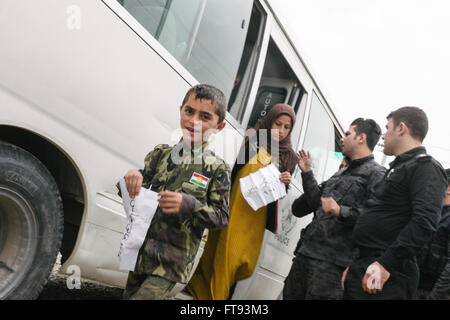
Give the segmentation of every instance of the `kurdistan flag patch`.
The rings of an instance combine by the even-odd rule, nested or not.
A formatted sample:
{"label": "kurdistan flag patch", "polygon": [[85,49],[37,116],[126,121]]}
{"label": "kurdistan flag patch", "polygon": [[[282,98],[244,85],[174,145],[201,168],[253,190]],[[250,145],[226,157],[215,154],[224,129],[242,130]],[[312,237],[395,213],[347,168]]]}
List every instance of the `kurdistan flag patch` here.
{"label": "kurdistan flag patch", "polygon": [[195,185],[199,186],[203,188],[206,188],[207,184],[209,180],[210,179],[206,177],[195,172],[194,172],[189,182],[194,184]]}

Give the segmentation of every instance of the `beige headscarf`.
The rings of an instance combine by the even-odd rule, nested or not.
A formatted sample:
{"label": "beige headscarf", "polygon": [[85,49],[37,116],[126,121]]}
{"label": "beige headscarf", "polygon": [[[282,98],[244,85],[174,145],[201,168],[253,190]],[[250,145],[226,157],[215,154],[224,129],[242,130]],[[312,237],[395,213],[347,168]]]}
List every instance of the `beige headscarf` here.
{"label": "beige headscarf", "polygon": [[[270,153],[271,145],[270,130],[272,127],[272,125],[278,117],[282,115],[286,115],[290,117],[292,121],[291,129],[289,133],[283,140],[279,141],[279,156],[280,172],[288,171],[292,174],[298,161],[297,155],[293,149],[291,139],[292,127],[293,129],[296,119],[295,112],[291,106],[287,104],[277,104],[272,107],[268,113],[255,124],[254,128],[256,132],[261,129],[265,129],[268,130],[268,135],[267,148]],[[248,141],[249,137],[247,137],[246,142]],[[257,138],[259,135],[257,134]]]}

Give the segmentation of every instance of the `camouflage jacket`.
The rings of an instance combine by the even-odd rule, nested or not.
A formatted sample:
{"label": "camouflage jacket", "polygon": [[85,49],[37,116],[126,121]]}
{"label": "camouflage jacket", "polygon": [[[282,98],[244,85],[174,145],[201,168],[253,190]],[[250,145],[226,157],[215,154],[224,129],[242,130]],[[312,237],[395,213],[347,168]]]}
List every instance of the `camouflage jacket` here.
{"label": "camouflage jacket", "polygon": [[145,157],[143,170],[139,170],[143,176],[143,187],[158,192],[165,190],[182,193],[182,202],[180,212],[176,214],[166,214],[158,207],[147,233],[144,243],[139,252],[135,273],[157,275],[174,282],[187,283],[202,236],[205,228],[212,229],[219,229],[225,227],[228,223],[228,209],[230,186],[230,170],[226,163],[211,151],[206,149],[207,143],[203,144],[202,148],[182,149],[187,145],[182,141],[173,147],[166,145],[159,145]]}
{"label": "camouflage jacket", "polygon": [[[351,161],[348,167],[335,173],[331,178],[319,185],[311,172],[302,173],[302,179],[304,194],[293,202],[292,208],[293,214],[299,218],[314,211],[313,221],[302,231],[300,240],[296,252],[310,257],[335,264],[343,267],[347,266],[353,256],[352,235],[353,228],[360,213],[359,209],[373,191],[375,186],[383,177],[386,169],[374,161],[373,155],[364,158]],[[321,204],[321,197],[331,197],[337,202],[341,209],[339,217],[323,212]]]}

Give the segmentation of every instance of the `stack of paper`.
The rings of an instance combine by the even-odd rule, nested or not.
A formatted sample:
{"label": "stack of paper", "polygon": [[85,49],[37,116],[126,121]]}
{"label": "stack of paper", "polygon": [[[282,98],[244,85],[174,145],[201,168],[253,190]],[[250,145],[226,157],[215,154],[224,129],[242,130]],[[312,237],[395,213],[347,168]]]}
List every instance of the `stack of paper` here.
{"label": "stack of paper", "polygon": [[134,271],[138,253],[145,239],[149,226],[158,206],[158,194],[148,189],[141,188],[139,194],[133,199],[130,198],[123,177],[120,181],[120,185],[123,203],[124,208],[127,216],[127,223],[126,230],[119,249],[119,268],[122,270]]}
{"label": "stack of paper", "polygon": [[280,172],[272,163],[247,176],[240,179],[240,185],[242,194],[250,206],[255,211],[268,204],[284,197],[286,193],[285,185],[279,180]]}

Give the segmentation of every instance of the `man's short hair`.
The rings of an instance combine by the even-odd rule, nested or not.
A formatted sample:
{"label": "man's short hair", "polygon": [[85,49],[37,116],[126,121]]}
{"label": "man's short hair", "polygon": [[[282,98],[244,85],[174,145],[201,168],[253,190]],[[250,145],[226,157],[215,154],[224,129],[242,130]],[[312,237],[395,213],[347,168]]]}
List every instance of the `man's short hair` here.
{"label": "man's short hair", "polygon": [[410,131],[411,136],[416,139],[423,141],[428,131],[428,120],[426,115],[424,111],[417,107],[402,107],[390,113],[387,117],[387,119],[393,118],[394,128],[398,126],[402,122],[406,124]]}
{"label": "man's short hair", "polygon": [[450,184],[450,168],[446,169],[445,170],[445,171],[447,175],[447,182],[449,186]]}
{"label": "man's short hair", "polygon": [[209,100],[216,105],[216,113],[219,117],[218,124],[224,121],[226,115],[227,107],[226,98],[222,91],[211,85],[205,84],[198,84],[189,89],[184,98],[182,104],[183,105],[188,101],[190,94],[195,94],[195,99],[204,99]]}
{"label": "man's short hair", "polygon": [[355,131],[357,136],[361,134],[362,133],[366,134],[366,138],[367,144],[370,150],[373,151],[381,135],[381,129],[379,125],[373,120],[372,119],[356,118],[351,124],[351,126],[355,126]]}

